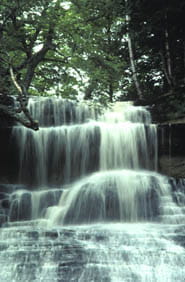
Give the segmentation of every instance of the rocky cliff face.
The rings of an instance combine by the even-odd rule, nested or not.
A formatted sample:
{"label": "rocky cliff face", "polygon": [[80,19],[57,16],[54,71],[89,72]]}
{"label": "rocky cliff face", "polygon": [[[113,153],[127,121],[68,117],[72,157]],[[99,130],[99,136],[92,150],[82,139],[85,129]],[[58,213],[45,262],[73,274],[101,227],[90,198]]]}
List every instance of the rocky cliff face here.
{"label": "rocky cliff face", "polygon": [[12,128],[10,127],[0,127],[0,183],[10,183],[15,181],[17,173],[19,172],[17,170],[18,166],[18,159],[19,155],[17,145],[14,141],[12,137]]}
{"label": "rocky cliff face", "polygon": [[177,124],[179,123],[174,123],[172,124],[167,124],[159,125],[158,128],[158,145],[159,167],[159,172],[168,176],[178,178],[185,178],[185,123]]}

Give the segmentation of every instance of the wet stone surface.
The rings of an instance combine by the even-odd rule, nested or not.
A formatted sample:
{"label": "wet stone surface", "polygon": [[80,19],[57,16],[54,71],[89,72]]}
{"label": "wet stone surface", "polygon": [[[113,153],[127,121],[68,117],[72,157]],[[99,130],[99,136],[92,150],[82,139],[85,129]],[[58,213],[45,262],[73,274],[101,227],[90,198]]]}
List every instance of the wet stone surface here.
{"label": "wet stone surface", "polygon": [[[154,282],[159,281],[184,281],[185,269],[185,250],[179,242],[182,238],[181,236],[184,232],[184,226],[174,228],[170,225],[152,224],[147,223],[141,224],[116,224],[63,227],[45,230],[43,227],[22,225],[16,226],[12,223],[10,226],[2,229],[0,235],[0,260],[1,266],[0,281],[4,282],[8,282],[12,281],[19,282],[27,281],[32,282],[46,281],[65,282],[80,281],[84,282],[91,281],[96,282],[133,281],[150,281]],[[164,268],[162,278],[158,271],[160,267]]]}

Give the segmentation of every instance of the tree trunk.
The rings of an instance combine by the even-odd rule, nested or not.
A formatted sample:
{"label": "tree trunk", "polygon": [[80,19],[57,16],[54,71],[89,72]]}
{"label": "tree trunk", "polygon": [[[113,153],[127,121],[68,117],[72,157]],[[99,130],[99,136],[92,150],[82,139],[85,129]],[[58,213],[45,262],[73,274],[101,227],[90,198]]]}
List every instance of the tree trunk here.
{"label": "tree trunk", "polygon": [[185,75],[184,77],[185,73],[185,40],[183,43],[183,74],[184,72],[183,77],[184,83],[185,81]]}
{"label": "tree trunk", "polygon": [[172,88],[171,79],[170,79],[167,67],[165,56],[163,53],[163,51],[160,52],[160,53],[162,64],[165,77],[168,85],[169,85],[170,89]]}
{"label": "tree trunk", "polygon": [[132,72],[132,76],[136,89],[138,97],[141,101],[143,98],[143,96],[140,85],[137,75],[136,65],[134,57],[134,54],[132,40],[130,30],[130,26],[129,28],[130,22],[130,17],[127,11],[127,0],[125,0],[126,8],[126,20],[127,30],[127,34],[128,40],[127,38],[129,54],[130,64]]}
{"label": "tree trunk", "polygon": [[32,56],[29,60],[27,66],[27,70],[24,79],[24,86],[26,90],[28,90],[32,81],[32,80],[34,76],[34,72],[36,68],[39,64],[45,57],[48,51],[52,49],[53,29],[54,28],[50,28],[49,32],[48,30],[48,36],[47,34],[46,40],[41,50],[34,54]]}
{"label": "tree trunk", "polygon": [[[20,122],[21,123],[25,126],[31,128],[35,130],[39,130],[38,121],[33,120],[33,119],[28,110],[27,105],[27,94],[26,90],[24,91],[17,82],[14,75],[13,69],[10,65],[10,74],[12,81],[18,92],[19,96],[17,100],[19,101],[20,105],[20,106],[19,110],[15,112],[15,109],[9,110],[1,105],[1,111],[5,111],[3,112],[5,113],[16,121]],[[26,120],[19,115],[18,113],[20,113],[23,112],[26,118]]]}
{"label": "tree trunk", "polygon": [[113,101],[113,85],[111,81],[109,84],[109,99],[112,104]]}
{"label": "tree trunk", "polygon": [[164,32],[165,40],[165,52],[167,72],[168,76],[168,80],[170,88],[172,88],[174,85],[174,80],[172,70],[172,65],[171,54],[169,40],[168,22],[167,12],[166,10],[165,13],[165,28]]}

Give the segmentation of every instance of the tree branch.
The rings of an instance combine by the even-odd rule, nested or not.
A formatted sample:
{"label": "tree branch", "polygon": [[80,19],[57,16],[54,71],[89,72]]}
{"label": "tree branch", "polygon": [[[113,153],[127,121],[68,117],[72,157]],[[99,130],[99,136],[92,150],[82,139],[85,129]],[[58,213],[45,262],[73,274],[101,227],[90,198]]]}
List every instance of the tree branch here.
{"label": "tree branch", "polygon": [[19,96],[17,100],[18,100],[20,104],[20,109],[16,112],[23,112],[27,120],[24,119],[20,116],[15,113],[15,111],[9,111],[9,116],[14,118],[17,122],[18,121],[27,127],[37,130],[39,129],[38,125],[38,121],[33,120],[27,108],[27,95],[28,97],[26,90],[22,88],[21,87],[17,82],[14,75],[13,70],[13,69],[10,65],[10,74],[12,81],[18,92]]}
{"label": "tree branch", "polygon": [[50,27],[50,28],[46,37],[46,38],[45,42],[42,48],[38,52],[34,53],[30,59],[28,60],[27,65],[27,71],[25,75],[24,81],[25,89],[28,89],[30,85],[34,75],[34,72],[39,63],[43,60],[48,51],[52,49],[53,31],[54,33],[53,28],[54,27]]}
{"label": "tree branch", "polygon": [[12,109],[9,109],[11,108],[5,105],[0,104],[0,113],[4,115],[5,116],[7,116],[14,121],[18,122],[25,126],[25,127],[30,128],[36,130],[38,130],[38,126],[33,127],[33,124],[32,124],[27,120],[23,117],[17,113]]}

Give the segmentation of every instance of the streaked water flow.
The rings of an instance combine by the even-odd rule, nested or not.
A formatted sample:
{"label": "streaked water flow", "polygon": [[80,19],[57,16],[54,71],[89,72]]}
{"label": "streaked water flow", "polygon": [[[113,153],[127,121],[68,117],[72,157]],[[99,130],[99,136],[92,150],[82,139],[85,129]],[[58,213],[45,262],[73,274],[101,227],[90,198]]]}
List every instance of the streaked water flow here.
{"label": "streaked water flow", "polygon": [[18,125],[13,128],[12,135],[12,143],[17,146],[19,158],[18,163],[17,184],[0,184],[0,217],[2,224],[0,231],[0,282],[24,282],[53,281],[68,282],[72,281],[87,282],[115,282],[134,281],[157,282],[184,281],[185,273],[185,243],[184,239],[185,229],[185,184],[183,180],[177,183],[157,173],[157,126],[151,123],[150,113],[144,107],[135,107],[129,103],[118,103],[109,110],[103,113],[87,105],[60,99],[45,98],[38,100],[29,99],[29,108],[34,118],[40,121],[40,130],[36,132]]}

